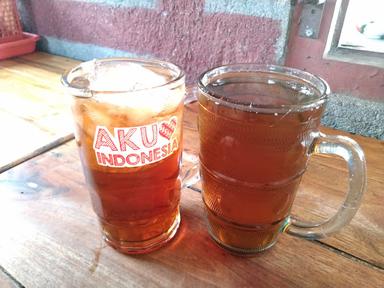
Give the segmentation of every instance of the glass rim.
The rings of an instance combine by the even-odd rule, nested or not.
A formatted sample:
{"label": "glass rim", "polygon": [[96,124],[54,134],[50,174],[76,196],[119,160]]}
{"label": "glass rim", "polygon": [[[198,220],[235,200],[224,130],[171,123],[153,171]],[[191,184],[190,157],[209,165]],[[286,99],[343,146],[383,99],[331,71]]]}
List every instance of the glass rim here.
{"label": "glass rim", "polygon": [[[198,87],[204,96],[210,100],[231,107],[241,110],[246,111],[274,112],[297,111],[305,110],[317,107],[323,104],[327,99],[331,92],[328,83],[320,77],[306,71],[286,66],[270,64],[244,63],[239,63],[237,64],[229,64],[217,66],[207,70],[198,76]],[[205,83],[205,78],[223,75],[234,72],[262,72],[271,75],[283,75],[292,79],[297,79],[308,84],[314,88],[319,92],[319,96],[307,102],[299,104],[255,104],[251,102],[243,102],[231,101],[230,98],[221,96],[212,92],[207,86],[211,82]]]}
{"label": "glass rim", "polygon": [[[129,93],[133,93],[142,92],[150,90],[157,89],[169,86],[176,86],[185,78],[185,74],[183,70],[177,65],[170,62],[156,59],[133,58],[129,57],[115,57],[111,58],[102,58],[85,61],[79,64],[72,68],[67,70],[62,74],[61,79],[61,84],[68,90],[71,95],[81,97],[91,97],[97,93],[114,94]],[[175,72],[172,78],[159,85],[151,86],[143,88],[138,89],[116,90],[98,90],[87,88],[82,88],[71,85],[71,81],[70,77],[88,65],[93,65],[106,63],[110,63],[112,62],[118,62],[135,63],[145,65],[150,65],[164,68],[164,69]]]}

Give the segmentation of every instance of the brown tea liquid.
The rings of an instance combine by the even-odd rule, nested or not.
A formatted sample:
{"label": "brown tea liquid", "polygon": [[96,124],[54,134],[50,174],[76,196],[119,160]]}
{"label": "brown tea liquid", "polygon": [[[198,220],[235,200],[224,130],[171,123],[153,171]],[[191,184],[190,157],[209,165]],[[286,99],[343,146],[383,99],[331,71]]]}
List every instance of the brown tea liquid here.
{"label": "brown tea liquid", "polygon": [[[263,250],[273,245],[279,232],[283,229],[291,209],[297,188],[306,167],[308,148],[312,140],[311,131],[317,131],[323,107],[321,105],[300,109],[294,106],[309,102],[318,96],[315,89],[305,82],[280,79],[270,80],[267,74],[258,74],[254,72],[237,72],[211,82],[208,86],[209,95],[199,94],[199,121],[201,173],[203,189],[203,198],[208,218],[210,234],[219,244],[240,253],[250,253]],[[287,109],[255,109],[261,105],[272,107],[271,105],[286,105]]]}
{"label": "brown tea liquid", "polygon": [[[173,237],[176,232],[180,222],[179,204],[181,184],[179,174],[182,146],[182,128],[183,102],[177,106],[154,115],[133,109],[106,104],[90,99],[76,98],[72,107],[76,124],[76,139],[79,149],[85,177],[88,185],[94,210],[98,216],[106,242],[116,249],[124,253],[132,254],[149,252],[158,248]],[[166,153],[170,155],[157,162],[137,167],[117,167],[99,166],[94,147],[96,126],[103,125],[112,134],[116,127],[135,127],[155,123],[166,122],[173,118],[177,119],[177,125],[174,129],[172,136],[178,143],[177,148],[171,152],[167,151],[171,146],[162,147],[157,154]],[[149,135],[149,140],[153,140],[153,135]],[[134,133],[139,133],[141,129],[137,129]],[[130,153],[136,153],[130,147]],[[155,157],[154,150],[150,157]],[[163,136],[158,135],[158,139]]]}

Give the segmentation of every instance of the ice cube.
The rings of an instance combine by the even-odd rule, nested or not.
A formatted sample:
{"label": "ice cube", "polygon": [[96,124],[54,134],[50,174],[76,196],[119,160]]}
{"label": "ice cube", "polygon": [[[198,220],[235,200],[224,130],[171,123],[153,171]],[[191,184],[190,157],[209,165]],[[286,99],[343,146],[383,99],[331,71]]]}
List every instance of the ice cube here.
{"label": "ice cube", "polygon": [[75,77],[70,84],[75,87],[92,91],[93,100],[100,104],[112,104],[117,111],[121,108],[129,108],[130,119],[133,116],[140,118],[140,123],[145,118],[152,117],[162,112],[162,111],[175,109],[182,100],[184,96],[184,86],[170,89],[169,85],[161,86],[169,82],[169,77],[138,64],[130,62],[106,62],[94,60],[82,64],[81,76]]}
{"label": "ice cube", "polygon": [[156,73],[138,64],[129,62],[127,63],[116,63],[112,66],[99,64],[95,61],[94,72],[92,76],[91,73],[89,88],[94,91],[135,91],[158,86],[165,84],[167,80],[164,76]]}
{"label": "ice cube", "polygon": [[134,114],[142,114],[139,118],[143,118],[144,114],[147,117],[152,117],[165,110],[171,110],[176,108],[182,100],[184,95],[184,89],[174,89],[172,90],[167,87],[158,87],[154,89],[123,93],[98,93],[94,95],[95,100],[106,103],[118,106],[122,108],[128,108],[135,110]]}

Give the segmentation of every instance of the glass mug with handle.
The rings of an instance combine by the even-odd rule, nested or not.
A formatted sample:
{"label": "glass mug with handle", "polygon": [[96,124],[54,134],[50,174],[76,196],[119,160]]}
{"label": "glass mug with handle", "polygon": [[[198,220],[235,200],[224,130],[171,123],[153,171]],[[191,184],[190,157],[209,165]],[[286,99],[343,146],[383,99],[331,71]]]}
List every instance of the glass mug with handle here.
{"label": "glass mug with handle", "polygon": [[[120,252],[131,254],[147,253],[161,247],[175,235],[180,223],[179,203],[181,186],[185,186],[181,180],[180,166],[182,153],[182,127],[185,92],[185,77],[183,71],[174,64],[162,61],[124,58],[111,58],[85,62],[65,73],[62,78],[62,83],[72,98],[72,110],[75,122],[75,137],[79,150],[83,169],[94,210],[97,214],[105,241]],[[192,183],[195,175],[191,172],[185,178],[186,183]]]}
{"label": "glass mug with handle", "polygon": [[[199,117],[198,122],[200,141],[200,170],[202,185],[202,196],[208,221],[208,229],[211,236],[219,245],[236,253],[251,254],[264,250],[274,245],[280,232],[284,231],[297,236],[312,239],[319,239],[338,231],[352,219],[358,209],[366,184],[366,166],[363,152],[357,143],[351,139],[343,136],[328,136],[319,132],[320,121],[330,88],[324,80],[309,73],[292,68],[269,65],[243,64],[236,64],[214,68],[203,73],[199,78],[198,87]],[[349,190],[344,202],[335,215],[323,223],[309,223],[290,216],[290,212],[296,193],[310,156],[315,154],[328,154],[342,157],[348,163],[349,175]]]}

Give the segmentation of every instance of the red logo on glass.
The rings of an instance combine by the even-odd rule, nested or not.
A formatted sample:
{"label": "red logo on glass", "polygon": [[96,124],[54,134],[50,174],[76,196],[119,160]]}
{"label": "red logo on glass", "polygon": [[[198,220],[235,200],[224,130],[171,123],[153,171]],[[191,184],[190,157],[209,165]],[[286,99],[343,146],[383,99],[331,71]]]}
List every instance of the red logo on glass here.
{"label": "red logo on glass", "polygon": [[174,137],[177,126],[177,118],[174,116],[167,121],[158,122],[143,126],[120,128],[114,128],[113,133],[103,126],[97,126],[96,128],[93,146],[98,164],[102,166],[115,167],[137,167],[157,162],[167,157],[178,149],[178,144],[177,137]]}

